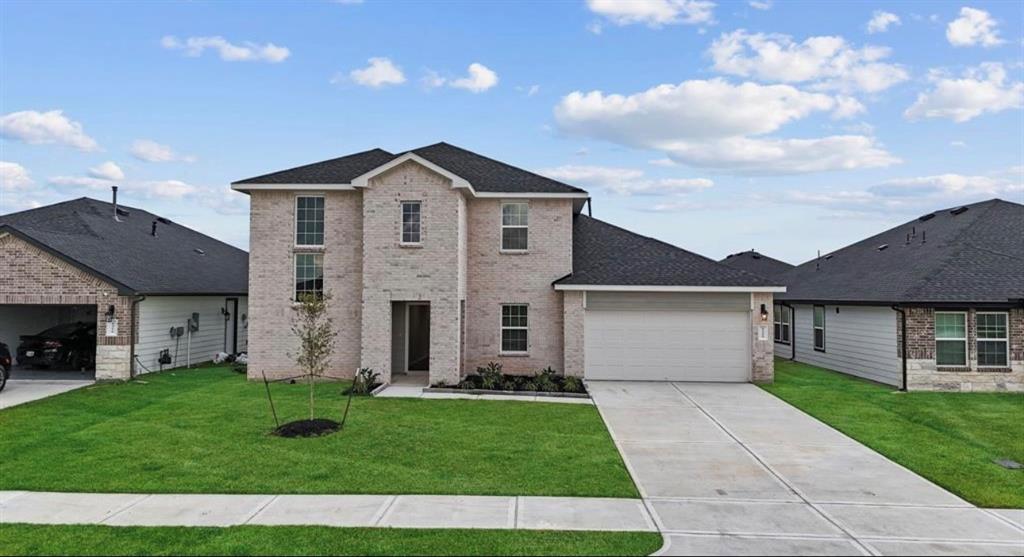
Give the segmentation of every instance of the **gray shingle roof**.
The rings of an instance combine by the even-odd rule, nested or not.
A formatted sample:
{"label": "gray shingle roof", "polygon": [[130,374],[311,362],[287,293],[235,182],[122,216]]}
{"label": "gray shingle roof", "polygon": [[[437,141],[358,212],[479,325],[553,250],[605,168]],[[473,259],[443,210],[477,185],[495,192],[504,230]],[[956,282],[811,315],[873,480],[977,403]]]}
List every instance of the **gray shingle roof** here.
{"label": "gray shingle roof", "polygon": [[718,262],[730,267],[742,270],[767,278],[772,279],[794,267],[794,265],[764,255],[754,250],[750,250],[729,255]]}
{"label": "gray shingle roof", "polygon": [[574,217],[573,232],[573,274],[559,280],[555,284],[581,285],[676,286],[726,286],[753,287],[772,286],[778,283],[744,271],[725,266],[710,259],[658,240],[640,235],[579,213]]}
{"label": "gray shingle roof", "polygon": [[344,184],[365,173],[407,153],[413,153],[469,181],[475,190],[481,192],[524,193],[584,193],[586,191],[443,142],[442,142],[396,154],[379,149],[367,151],[234,182],[235,185],[254,184]]}
{"label": "gray shingle roof", "polygon": [[151,235],[151,225],[159,217],[141,209],[121,206],[128,214],[120,216],[121,223],[113,220],[113,204],[82,197],[78,199],[11,214],[0,216],[0,231],[11,232],[117,285],[123,293],[176,295],[193,294],[246,294],[248,284],[248,254],[244,251],[170,221],[157,223],[157,236]]}
{"label": "gray shingle roof", "polygon": [[1024,205],[995,199],[965,206],[966,210],[944,209],[916,219],[801,265],[779,276],[789,290],[777,298],[795,301],[837,301],[868,303],[1005,303],[1009,300],[1024,299]]}

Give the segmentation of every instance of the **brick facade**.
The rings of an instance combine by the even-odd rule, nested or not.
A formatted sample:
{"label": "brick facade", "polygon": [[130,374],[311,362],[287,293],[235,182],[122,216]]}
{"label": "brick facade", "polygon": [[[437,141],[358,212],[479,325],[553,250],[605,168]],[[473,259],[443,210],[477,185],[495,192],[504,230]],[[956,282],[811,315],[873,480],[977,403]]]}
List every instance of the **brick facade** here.
{"label": "brick facade", "polygon": [[[1009,344],[1010,361],[1006,368],[982,368],[978,366],[977,351],[976,308],[966,308],[959,310],[967,313],[967,366],[960,367],[938,366],[935,359],[935,308],[906,308],[907,330],[907,390],[958,391],[1007,391],[1024,392],[1024,308],[1015,308],[1008,310]],[[897,350],[902,351],[902,343]]]}
{"label": "brick facade", "polygon": [[585,310],[584,301],[585,293],[578,291],[564,291],[563,296],[564,371],[566,375],[583,377],[585,369],[584,336]]}
{"label": "brick facade", "polygon": [[[751,324],[752,328],[751,375],[752,380],[757,383],[772,383],[774,379],[774,346],[773,313],[774,306],[772,293],[751,293]],[[762,320],[761,311],[763,305],[768,312],[767,320]]]}
{"label": "brick facade", "polygon": [[[121,380],[130,378],[130,352],[132,317],[132,297],[120,295],[114,285],[12,235],[0,235],[0,269],[4,269],[4,278],[0,283],[0,304],[21,305],[96,305],[97,333],[96,378]],[[118,323],[117,336],[106,336],[107,312],[112,305]]]}

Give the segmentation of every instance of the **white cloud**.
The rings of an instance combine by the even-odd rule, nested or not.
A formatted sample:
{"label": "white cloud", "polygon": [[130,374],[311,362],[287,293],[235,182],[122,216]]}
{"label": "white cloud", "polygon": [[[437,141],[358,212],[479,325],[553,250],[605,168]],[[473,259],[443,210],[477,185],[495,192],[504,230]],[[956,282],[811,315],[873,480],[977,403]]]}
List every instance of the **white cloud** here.
{"label": "white cloud", "polygon": [[45,112],[30,110],[8,113],[0,118],[0,136],[32,144],[51,144],[58,143],[70,146],[83,151],[97,151],[99,147],[96,141],[85,133],[81,124],[70,119],[64,115],[62,110],[53,110]]}
{"label": "white cloud", "polygon": [[56,186],[75,187],[82,187],[95,190],[104,190],[109,188],[113,183],[109,180],[87,176],[53,176],[48,179],[49,183]]}
{"label": "white cloud", "polygon": [[832,114],[833,119],[848,119],[862,113],[866,112],[866,107],[859,101],[852,97],[839,95],[835,97],[836,103],[836,107]]}
{"label": "white cloud", "polygon": [[994,47],[1004,42],[999,36],[996,22],[987,11],[963,6],[960,11],[960,17],[950,22],[947,27],[946,34],[947,39],[953,46],[962,47],[979,45],[985,47]]}
{"label": "white cloud", "polygon": [[934,85],[933,89],[920,93],[913,105],[908,108],[903,115],[909,119],[914,120],[924,118],[946,118],[958,122],[965,122],[985,113],[995,113],[1024,106],[1024,82],[1008,82],[1005,68],[999,63],[984,63],[979,66],[967,69],[960,78],[952,77],[941,71],[932,71],[929,79]]}
{"label": "white cloud", "polygon": [[114,181],[115,180],[122,180],[125,178],[125,174],[118,165],[111,161],[107,161],[95,167],[89,168],[89,175],[96,178]]}
{"label": "white cloud", "polygon": [[759,10],[765,11],[771,9],[773,5],[773,0],[749,0],[748,4],[752,7]]}
{"label": "white cloud", "polygon": [[188,57],[199,57],[208,49],[216,50],[222,60],[231,62],[246,61],[277,63],[282,62],[290,56],[290,49],[270,43],[260,44],[247,41],[239,45],[231,43],[220,36],[189,37],[183,41],[171,35],[161,38],[161,45],[167,50],[182,50]]}
{"label": "white cloud", "polygon": [[531,97],[537,94],[540,90],[540,85],[535,84],[530,86],[517,86],[516,89],[518,91],[525,94],[526,97]]}
{"label": "white cloud", "polygon": [[579,165],[564,165],[559,167],[541,170],[541,174],[557,180],[593,187],[598,187],[622,195],[659,195],[687,193],[713,187],[713,180],[702,178],[646,178],[643,170],[625,168]]}
{"label": "white cloud", "polygon": [[955,140],[950,142],[950,146],[954,147],[963,148],[967,147],[967,143],[963,141],[957,140]]}
{"label": "white cloud", "polygon": [[131,155],[140,160],[148,162],[172,162],[176,161],[189,162],[194,162],[196,157],[187,155],[181,155],[175,152],[170,146],[147,139],[134,140],[129,151]]}
{"label": "white cloud", "polygon": [[741,29],[730,33],[724,33],[714,41],[708,51],[715,70],[723,73],[773,82],[794,83],[810,83],[814,88],[822,90],[859,91],[871,93],[879,92],[908,79],[908,73],[899,65],[880,62],[892,54],[888,48],[871,46],[855,49],[839,36],[814,36],[797,43],[789,35],[753,33]]}
{"label": "white cloud", "polygon": [[805,92],[788,85],[731,84],[721,79],[685,81],[677,85],[665,84],[631,95],[574,92],[564,97],[555,109],[555,118],[560,130],[566,134],[604,140],[623,145],[662,151],[674,162],[735,173],[754,174],[796,173],[886,166],[899,162],[868,137],[853,135],[806,139],[783,139],[751,137],[777,132],[784,125],[816,113],[835,111],[843,102],[826,94]]}
{"label": "white cloud", "polygon": [[138,184],[135,188],[156,197],[175,199],[179,199],[185,196],[199,192],[199,188],[195,186],[179,180],[162,180],[158,181],[149,181]]}
{"label": "white cloud", "polygon": [[8,161],[0,161],[0,189],[5,190],[18,190],[27,189],[34,184],[29,171],[20,164]]}
{"label": "white cloud", "polygon": [[714,21],[714,2],[702,0],[587,0],[587,5],[591,11],[600,15],[617,25],[644,24],[653,28],[676,24],[708,24]]}
{"label": "white cloud", "polygon": [[396,66],[389,58],[383,57],[373,57],[368,60],[369,66],[351,71],[349,75],[354,82],[360,85],[374,88],[378,88],[389,85],[397,85],[405,82],[406,78],[400,67]]}
{"label": "white cloud", "polygon": [[869,34],[882,33],[887,31],[889,27],[894,25],[897,26],[901,25],[901,20],[897,15],[887,11],[876,10],[867,25],[867,31]]}
{"label": "white cloud", "polygon": [[678,163],[669,158],[665,157],[648,161],[648,163],[654,166],[665,167],[673,167],[678,166]]}
{"label": "white cloud", "polygon": [[468,68],[468,76],[453,80],[448,84],[452,87],[467,90],[474,93],[479,93],[487,90],[497,85],[499,80],[496,73],[482,64],[478,63],[471,63]]}
{"label": "white cloud", "polygon": [[884,197],[895,197],[912,198],[924,196],[935,197],[991,197],[1016,191],[1020,191],[1020,184],[1010,179],[987,176],[974,176],[950,173],[945,174],[888,180],[869,189],[871,193]]}

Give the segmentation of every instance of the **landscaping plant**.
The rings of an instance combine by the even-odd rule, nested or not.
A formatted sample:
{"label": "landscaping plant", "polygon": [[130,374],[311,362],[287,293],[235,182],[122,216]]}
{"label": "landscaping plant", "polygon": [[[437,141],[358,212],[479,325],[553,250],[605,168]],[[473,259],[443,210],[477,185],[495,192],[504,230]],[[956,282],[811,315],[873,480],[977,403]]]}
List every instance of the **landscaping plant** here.
{"label": "landscaping plant", "polygon": [[309,387],[309,419],[289,423],[278,427],[277,432],[283,436],[303,436],[318,435],[335,431],[340,429],[340,424],[331,420],[315,419],[315,384],[324,374],[334,349],[336,334],[332,320],[328,315],[330,297],[326,294],[307,293],[299,297],[293,308],[294,312],[291,330],[299,342],[298,351],[292,355],[299,368],[303,371]]}

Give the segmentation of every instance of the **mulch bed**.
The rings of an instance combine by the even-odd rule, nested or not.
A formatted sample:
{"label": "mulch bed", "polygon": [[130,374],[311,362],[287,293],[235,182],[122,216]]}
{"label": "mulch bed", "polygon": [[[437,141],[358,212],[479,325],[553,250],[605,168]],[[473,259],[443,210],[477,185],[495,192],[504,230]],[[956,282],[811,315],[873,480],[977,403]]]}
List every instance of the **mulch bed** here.
{"label": "mulch bed", "polygon": [[320,418],[311,420],[300,420],[287,423],[282,425],[273,431],[274,435],[287,438],[304,437],[316,437],[333,433],[341,429],[341,424],[332,420]]}

